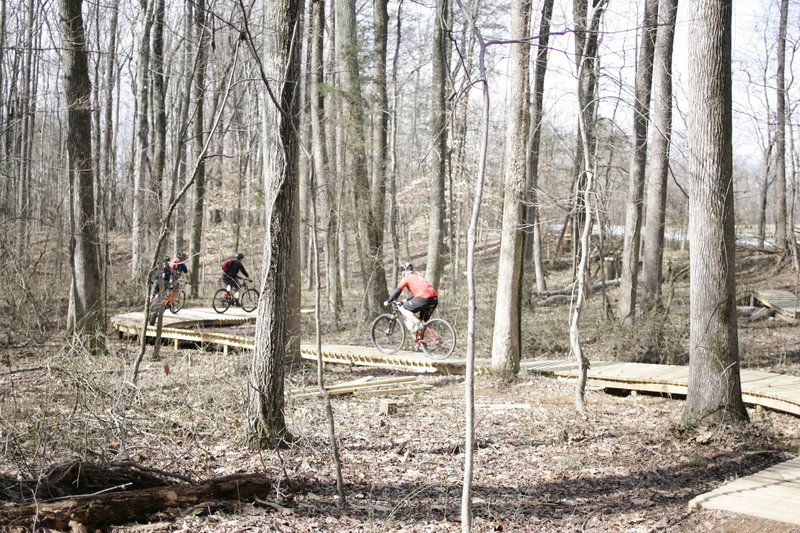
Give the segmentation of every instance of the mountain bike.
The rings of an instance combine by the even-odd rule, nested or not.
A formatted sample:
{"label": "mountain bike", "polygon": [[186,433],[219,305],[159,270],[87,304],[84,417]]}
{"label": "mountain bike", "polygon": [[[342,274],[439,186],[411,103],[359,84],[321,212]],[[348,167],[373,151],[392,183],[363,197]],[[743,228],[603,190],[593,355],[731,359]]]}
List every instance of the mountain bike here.
{"label": "mountain bike", "polygon": [[173,314],[178,313],[184,306],[186,299],[186,295],[183,289],[183,280],[178,280],[166,289],[166,298],[162,300],[160,295],[155,295],[152,300],[150,310],[149,321],[150,325],[154,325],[157,319],[158,314],[163,309],[169,308]]}
{"label": "mountain bike", "polygon": [[[441,318],[434,318],[422,323],[422,327],[415,332],[411,332],[411,336],[414,343],[420,345],[423,351],[434,359],[444,359],[451,355],[454,350],[456,342],[455,328],[446,320]],[[402,315],[399,315],[399,308],[404,301],[396,301],[391,303],[392,308],[390,313],[380,315],[371,323],[371,339],[375,347],[380,351],[388,354],[395,353],[401,349],[405,341],[406,329]]]}
{"label": "mountain bike", "polygon": [[217,313],[224,313],[232,306],[240,306],[244,311],[249,312],[255,310],[258,304],[259,294],[257,290],[247,287],[247,282],[252,280],[240,280],[239,299],[235,297],[236,290],[231,290],[230,286],[217,290],[212,301],[212,306]]}

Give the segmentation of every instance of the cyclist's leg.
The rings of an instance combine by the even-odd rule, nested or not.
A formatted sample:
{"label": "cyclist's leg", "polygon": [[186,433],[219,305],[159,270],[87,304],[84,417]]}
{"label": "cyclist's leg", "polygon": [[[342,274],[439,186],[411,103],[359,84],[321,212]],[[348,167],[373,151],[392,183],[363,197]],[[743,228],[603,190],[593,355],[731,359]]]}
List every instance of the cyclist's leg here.
{"label": "cyclist's leg", "polygon": [[[413,298],[406,301],[400,309],[403,314],[410,317],[413,321],[415,328],[419,328],[424,321],[422,318],[422,312],[429,304],[426,298]],[[418,317],[416,313],[421,313]]]}

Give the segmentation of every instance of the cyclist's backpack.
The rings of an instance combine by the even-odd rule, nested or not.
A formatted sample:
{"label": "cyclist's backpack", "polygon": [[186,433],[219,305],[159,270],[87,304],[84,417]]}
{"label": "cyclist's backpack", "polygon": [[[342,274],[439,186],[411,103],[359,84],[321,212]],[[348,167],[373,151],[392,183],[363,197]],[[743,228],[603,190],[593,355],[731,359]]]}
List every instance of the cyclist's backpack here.
{"label": "cyclist's backpack", "polygon": [[227,259],[222,263],[221,268],[223,272],[227,272],[231,264],[236,261],[234,258],[230,258],[228,259]]}

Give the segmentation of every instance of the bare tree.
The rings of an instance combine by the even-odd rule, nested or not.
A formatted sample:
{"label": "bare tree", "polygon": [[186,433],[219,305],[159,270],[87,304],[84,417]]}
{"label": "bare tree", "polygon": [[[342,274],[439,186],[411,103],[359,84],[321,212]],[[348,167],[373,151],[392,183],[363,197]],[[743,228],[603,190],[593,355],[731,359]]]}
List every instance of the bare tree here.
{"label": "bare tree", "polygon": [[731,0],[691,0],[689,4],[689,18],[694,21],[690,28],[689,78],[689,118],[688,122],[690,186],[689,204],[690,278],[690,354],[688,390],[683,421],[691,423],[743,420],[748,418],[741,394],[735,291],[735,249],[734,198],[732,176],[731,33]]}
{"label": "bare tree", "polygon": [[153,203],[147,191],[150,173],[149,144],[150,146],[149,96],[151,63],[151,36],[153,20],[152,11],[152,2],[148,0],[139,0],[143,28],[139,41],[137,69],[135,132],[135,143],[132,227],[131,243],[132,247],[131,270],[133,279],[142,280],[146,273],[145,261],[149,210]]}
{"label": "bare tree", "polygon": [[527,152],[530,113],[529,108],[529,69],[530,45],[528,41],[531,7],[530,0],[513,0],[511,15],[511,38],[516,41],[510,45],[510,109],[507,117],[504,178],[503,217],[496,292],[495,317],[492,347],[492,371],[500,375],[513,376],[519,372],[521,349],[520,344],[523,234]]}
{"label": "bare tree", "polygon": [[618,305],[618,315],[621,320],[632,322],[635,316],[638,285],[638,278],[640,243],[642,220],[642,210],[647,152],[647,134],[653,70],[653,61],[655,48],[659,0],[645,0],[641,39],[635,84],[633,148],[628,181],[628,190],[626,202],[626,217]]}
{"label": "bare tree", "polygon": [[662,272],[668,173],[669,169],[672,128],[672,55],[678,0],[659,0],[658,27],[654,60],[653,105],[653,137],[651,155],[652,165],[647,179],[646,210],[645,214],[644,255],[642,270],[642,300],[645,311],[652,309],[657,303]]}
{"label": "bare tree", "polygon": [[776,96],[775,168],[775,204],[774,208],[776,229],[775,234],[775,245],[785,253],[789,251],[787,234],[786,189],[786,139],[785,135],[786,125],[786,98],[785,75],[786,62],[785,57],[787,24],[789,0],[781,0],[781,6],[777,55]]}
{"label": "bare tree", "polygon": [[97,353],[105,349],[105,310],[98,262],[99,254],[94,199],[94,177],[92,163],[91,112],[91,92],[81,0],[59,0],[63,51],[61,55],[64,69],[64,91],[67,108],[68,135],[67,140],[69,180],[70,184],[72,271],[68,324],[68,330],[92,352]]}
{"label": "bare tree", "polygon": [[450,0],[437,0],[434,27],[432,65],[432,82],[433,90],[431,123],[433,142],[432,156],[433,160],[433,170],[430,181],[429,210],[429,228],[426,271],[426,277],[434,286],[438,286],[443,269],[443,246],[445,235],[445,190],[448,128],[447,123],[446,89],[448,69],[449,43],[447,36],[449,25]]}
{"label": "bare tree", "polygon": [[[339,120],[338,157],[343,158],[337,165],[338,171],[351,179],[353,196],[353,208],[357,213],[357,244],[362,265],[362,272],[365,289],[365,312],[367,316],[381,307],[381,303],[386,297],[386,277],[382,259],[382,243],[378,239],[378,233],[383,234],[384,212],[376,212],[373,206],[384,203],[373,196],[368,177],[365,147],[363,100],[360,79],[355,4],[355,0],[335,0],[336,44],[336,60],[342,95],[339,108],[341,115]],[[378,187],[373,184],[373,188],[381,187],[385,176],[380,176]]]}
{"label": "bare tree", "polygon": [[[539,152],[541,144],[541,134],[543,123],[542,116],[545,77],[547,70],[550,28],[553,10],[554,0],[544,0],[542,7],[539,31],[539,38],[533,78],[530,130],[528,141],[528,148],[526,186],[526,203],[524,257],[526,270],[533,266],[536,283],[536,291],[541,292],[546,290],[541,243],[541,229],[539,222],[538,188],[539,184]],[[523,276],[523,283],[530,277]]]}
{"label": "bare tree", "polygon": [[[205,133],[204,128],[206,84],[206,74],[208,59],[208,51],[210,32],[206,24],[207,17],[205,0],[197,0],[194,7],[195,39],[198,49],[195,67],[193,85],[195,108],[192,139],[195,157],[199,158],[204,146]],[[198,297],[200,286],[200,255],[202,250],[203,218],[206,190],[206,170],[205,161],[200,159],[195,167],[193,204],[192,211],[192,226],[190,248],[191,271],[195,273],[191,279],[191,297]]]}
{"label": "bare tree", "polygon": [[286,426],[284,414],[284,366],[287,359],[298,355],[299,349],[296,326],[300,313],[298,297],[300,289],[299,254],[294,237],[298,228],[298,198],[299,190],[298,157],[299,142],[297,130],[298,126],[302,5],[301,0],[271,0],[265,4],[263,37],[264,43],[261,55],[262,75],[269,98],[262,107],[264,155],[263,183],[265,194],[266,235],[262,264],[262,295],[259,303],[253,354],[248,382],[247,439],[251,446],[258,448],[270,448],[284,445],[293,438]]}
{"label": "bare tree", "polygon": [[585,389],[590,363],[584,352],[580,339],[580,320],[586,297],[591,231],[593,220],[592,205],[596,161],[595,150],[596,142],[594,134],[597,104],[596,98],[597,84],[597,72],[596,68],[598,44],[598,32],[606,4],[604,0],[597,2],[592,1],[592,9],[589,9],[585,0],[575,0],[573,4],[573,14],[577,31],[575,37],[575,44],[577,68],[577,78],[579,149],[580,160],[575,163],[579,173],[575,178],[576,185],[574,226],[576,254],[575,282],[573,291],[575,296],[570,310],[570,343],[571,351],[578,363],[578,376],[575,393],[576,409],[582,413],[586,412],[585,397]]}
{"label": "bare tree", "polygon": [[314,0],[311,4],[310,26],[311,38],[309,98],[310,102],[311,142],[314,170],[317,186],[315,192],[320,194],[321,221],[325,243],[325,280],[327,309],[334,324],[338,324],[341,301],[341,288],[338,275],[338,247],[336,201],[336,191],[334,187],[327,144],[325,121],[326,114],[325,99],[322,89],[324,81],[323,41],[325,22],[325,0]]}

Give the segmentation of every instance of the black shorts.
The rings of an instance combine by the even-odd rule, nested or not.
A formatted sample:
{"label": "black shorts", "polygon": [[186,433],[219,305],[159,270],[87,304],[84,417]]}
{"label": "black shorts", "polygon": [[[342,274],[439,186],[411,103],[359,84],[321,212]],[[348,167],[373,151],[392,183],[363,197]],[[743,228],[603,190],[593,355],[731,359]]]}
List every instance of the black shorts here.
{"label": "black shorts", "polygon": [[233,277],[226,274],[222,274],[220,281],[224,284],[229,285],[236,289],[240,288],[240,282],[238,278]]}
{"label": "black shorts", "polygon": [[403,305],[404,308],[415,313],[419,312],[420,320],[427,321],[430,317],[435,309],[438,305],[438,297],[431,297],[429,298],[413,298],[406,301]]}

